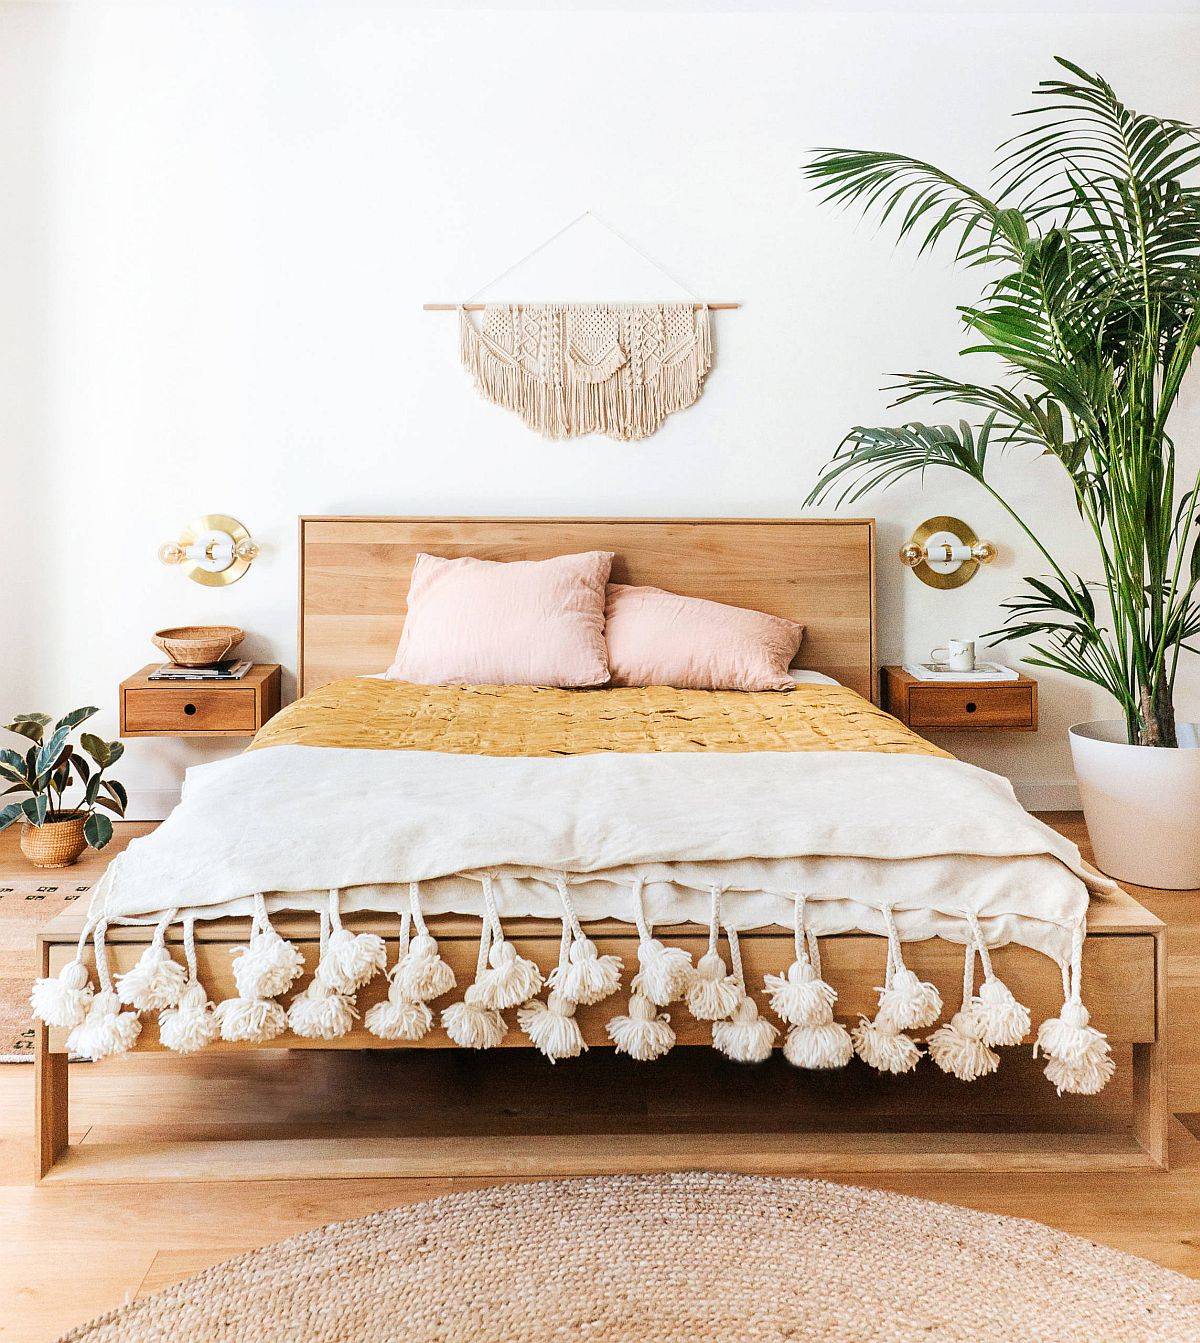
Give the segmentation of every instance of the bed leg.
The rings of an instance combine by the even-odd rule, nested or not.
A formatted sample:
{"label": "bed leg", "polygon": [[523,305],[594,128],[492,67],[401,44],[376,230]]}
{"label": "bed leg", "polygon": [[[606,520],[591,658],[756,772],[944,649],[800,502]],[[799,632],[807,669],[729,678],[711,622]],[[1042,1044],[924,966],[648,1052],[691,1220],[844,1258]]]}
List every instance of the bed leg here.
{"label": "bed leg", "polygon": [[68,1054],[50,1051],[47,1027],[40,1026],[37,1035],[35,1058],[35,1177],[38,1182],[45,1177],[65,1151],[68,1144],[68,1089],[69,1083]]}
{"label": "bed leg", "polygon": [[[35,1132],[34,1136],[35,1182],[41,1182],[68,1147],[69,1076],[69,1062],[67,1052],[51,1052],[48,1028],[39,1021],[36,1025],[35,1046]],[[49,944],[43,943],[40,949],[42,962],[40,973],[46,977],[49,973]]]}
{"label": "bed leg", "polygon": [[1168,1131],[1170,1119],[1166,1050],[1166,928],[1155,930],[1155,973],[1156,985],[1155,1040],[1151,1043],[1133,1044],[1132,1049],[1132,1091],[1134,1136],[1150,1160],[1165,1169],[1168,1165]]}

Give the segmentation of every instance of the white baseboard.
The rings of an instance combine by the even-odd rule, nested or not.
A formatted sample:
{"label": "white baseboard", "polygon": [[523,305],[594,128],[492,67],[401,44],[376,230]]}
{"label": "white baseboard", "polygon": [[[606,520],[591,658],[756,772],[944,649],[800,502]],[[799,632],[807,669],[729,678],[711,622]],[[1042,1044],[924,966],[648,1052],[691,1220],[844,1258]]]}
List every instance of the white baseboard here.
{"label": "white baseboard", "polygon": [[[1080,810],[1080,803],[1077,785],[1074,781],[1048,782],[1027,782],[1014,782],[1014,789],[1021,804],[1031,811]],[[134,790],[130,792],[127,820],[163,820],[179,802],[179,789],[160,789],[156,790]]]}
{"label": "white baseboard", "polygon": [[130,789],[126,819],[133,821],[152,821],[163,820],[178,803],[180,799],[180,789],[169,789],[151,790]]}

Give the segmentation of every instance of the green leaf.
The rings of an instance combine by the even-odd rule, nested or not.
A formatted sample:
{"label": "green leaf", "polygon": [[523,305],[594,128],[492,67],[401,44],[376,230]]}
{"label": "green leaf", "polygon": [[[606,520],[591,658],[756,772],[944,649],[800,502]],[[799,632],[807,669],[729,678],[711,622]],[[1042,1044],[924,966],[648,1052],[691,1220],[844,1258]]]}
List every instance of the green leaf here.
{"label": "green leaf", "polygon": [[0,832],[8,828],[24,815],[22,804],[15,803],[4,806],[0,811]]}
{"label": "green leaf", "polygon": [[94,804],[101,784],[101,776],[97,773],[88,781],[85,791],[83,802],[83,806],[90,806]]}
{"label": "green leaf", "polygon": [[92,733],[82,733],[80,737],[80,743],[89,756],[102,768],[106,767],[109,762],[109,747],[102,739]]}
{"label": "green leaf", "polygon": [[44,793],[26,800],[21,806],[26,818],[34,825],[40,827],[45,821],[48,809],[48,799]]}
{"label": "green leaf", "polygon": [[56,729],[50,738],[43,743],[38,752],[36,759],[36,772],[38,776],[48,776],[58,763],[69,734],[70,728],[62,727]]}
{"label": "green leaf", "polygon": [[7,730],[18,734],[40,744],[46,726],[50,721],[50,715],[19,715],[7,725]]}
{"label": "green leaf", "polygon": [[84,827],[84,837],[89,846],[97,850],[101,849],[107,845],[113,836],[113,824],[106,816],[94,811],[88,818]]}
{"label": "green leaf", "polygon": [[108,755],[105,764],[106,768],[114,764],[123,756],[125,749],[124,745],[119,741],[114,741],[107,744]]}
{"label": "green leaf", "polygon": [[117,780],[104,779],[103,786],[111,795],[119,805],[122,816],[128,805],[128,797],[125,787]]}
{"label": "green leaf", "polygon": [[72,765],[77,772],[82,782],[86,784],[91,776],[91,767],[86,758],[79,750],[73,748],[71,754]]}
{"label": "green leaf", "polygon": [[108,809],[118,816],[124,816],[124,810],[118,802],[109,797],[98,797],[94,805]]}
{"label": "green leaf", "polygon": [[0,777],[7,779],[14,782],[22,783],[26,781],[24,758],[17,752],[10,749],[0,749]]}
{"label": "green leaf", "polygon": [[97,706],[88,706],[74,710],[60,718],[56,726],[56,730],[65,727],[72,730],[99,711]]}

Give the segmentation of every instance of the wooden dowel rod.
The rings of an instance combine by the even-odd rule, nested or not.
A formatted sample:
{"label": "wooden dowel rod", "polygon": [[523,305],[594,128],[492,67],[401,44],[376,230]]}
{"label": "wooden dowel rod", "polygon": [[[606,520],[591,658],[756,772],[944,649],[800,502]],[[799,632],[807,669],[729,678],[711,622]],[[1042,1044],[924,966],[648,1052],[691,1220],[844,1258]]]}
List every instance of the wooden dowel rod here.
{"label": "wooden dowel rod", "polygon": [[[449,312],[456,311],[461,307],[472,312],[484,310],[487,305],[480,303],[457,304],[453,303],[424,303],[422,311],[431,312]],[[741,307],[741,302],[712,302],[705,304],[693,304],[693,308],[697,310],[706,307],[710,310],[733,310]],[[492,305],[495,306],[514,306],[506,303]]]}

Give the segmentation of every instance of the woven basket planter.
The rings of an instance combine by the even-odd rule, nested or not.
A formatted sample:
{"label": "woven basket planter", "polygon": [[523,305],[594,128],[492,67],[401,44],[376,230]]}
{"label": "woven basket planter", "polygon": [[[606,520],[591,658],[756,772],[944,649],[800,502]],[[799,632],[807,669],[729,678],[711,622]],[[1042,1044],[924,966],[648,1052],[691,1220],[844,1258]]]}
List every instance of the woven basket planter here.
{"label": "woven basket planter", "polygon": [[69,866],[75,862],[85,847],[84,828],[87,818],[87,813],[78,812],[58,820],[48,821],[39,827],[23,821],[20,837],[20,847],[26,858],[35,866],[41,868],[56,868]]}

